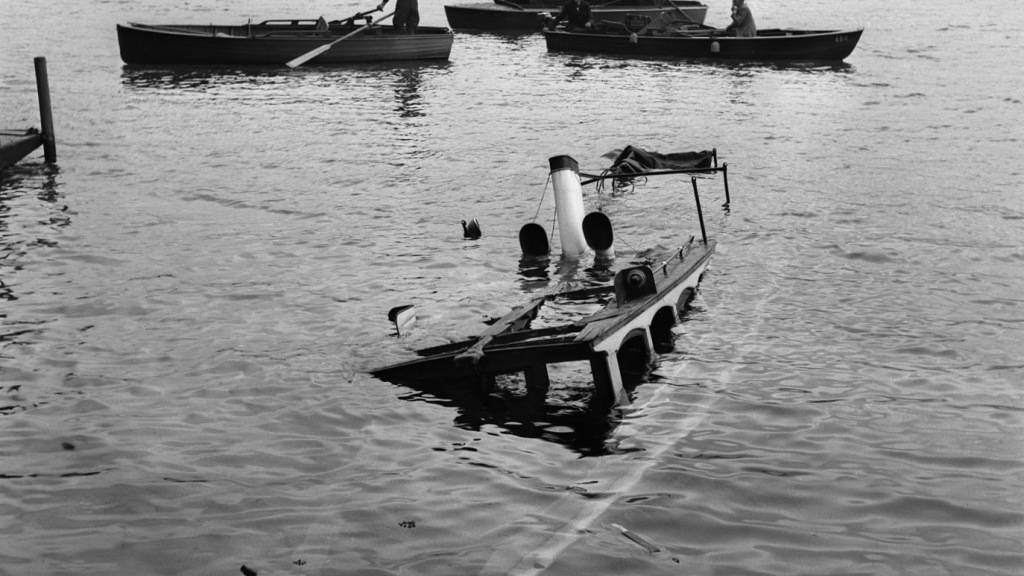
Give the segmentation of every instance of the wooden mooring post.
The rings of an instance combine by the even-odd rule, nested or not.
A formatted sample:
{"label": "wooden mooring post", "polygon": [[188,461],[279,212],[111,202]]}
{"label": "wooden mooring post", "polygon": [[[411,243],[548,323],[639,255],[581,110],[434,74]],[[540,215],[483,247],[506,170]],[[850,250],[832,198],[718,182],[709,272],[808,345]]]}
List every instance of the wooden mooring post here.
{"label": "wooden mooring post", "polygon": [[34,57],[34,62],[41,123],[45,162],[50,163],[56,162],[56,151],[48,76],[45,57]]}

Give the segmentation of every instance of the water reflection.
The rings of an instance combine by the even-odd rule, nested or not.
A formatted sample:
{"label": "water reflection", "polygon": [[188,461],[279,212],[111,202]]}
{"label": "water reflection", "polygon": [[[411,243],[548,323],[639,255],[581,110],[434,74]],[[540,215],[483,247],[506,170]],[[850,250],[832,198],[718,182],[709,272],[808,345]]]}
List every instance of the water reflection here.
{"label": "water reflection", "polygon": [[[500,380],[495,390],[488,394],[481,394],[480,383],[467,381],[440,382],[433,386],[402,384],[414,391],[402,398],[406,400],[428,402],[452,408],[458,411],[452,423],[459,428],[476,431],[487,425],[495,426],[515,436],[538,439],[554,442],[586,456],[595,456],[620,452],[610,441],[611,434],[621,422],[621,410],[613,408],[602,413],[586,409],[590,394],[590,383],[574,378],[569,381],[553,382],[545,397],[525,391],[526,385],[514,378]],[[574,371],[570,367],[565,373]]]}
{"label": "water reflection", "polygon": [[620,55],[611,54],[591,55],[566,54],[561,56],[566,67],[575,69],[571,76],[574,80],[583,78],[585,72],[598,69],[638,67],[642,69],[650,68],[652,73],[675,72],[685,71],[699,73],[713,72],[730,74],[742,73],[751,75],[768,70],[773,71],[787,71],[811,74],[850,72],[855,70],[852,64],[846,62],[780,61],[743,61]]}
{"label": "water reflection", "polygon": [[[62,201],[58,165],[24,161],[0,173],[0,301],[14,302],[19,300],[19,289],[29,295],[38,290],[38,286],[23,287],[18,276],[30,262],[41,263],[49,261],[47,252],[58,245],[58,235],[72,223],[70,209]],[[10,361],[9,370],[0,370],[4,377],[0,382],[0,416],[22,412],[34,404],[21,390],[23,383],[33,380],[33,371],[23,371],[17,368],[24,350],[31,350],[39,341],[39,335],[50,319],[42,319],[24,312],[24,308],[0,306],[0,358]]]}
{"label": "water reflection", "polygon": [[132,88],[152,88],[201,91],[213,85],[260,83],[278,78],[288,73],[280,67],[260,66],[245,67],[229,66],[171,66],[155,68],[126,65],[122,69],[122,84]]}
{"label": "water reflection", "polygon": [[334,83],[340,82],[349,83],[367,77],[385,79],[397,73],[403,90],[417,92],[424,70],[443,70],[450,66],[449,62],[416,61],[412,62],[396,62],[356,64],[326,67],[306,66],[293,70],[280,66],[220,66],[174,65],[154,67],[150,66],[126,65],[122,67],[122,84],[130,88],[151,89],[170,89],[192,91],[203,91],[212,86],[255,84],[274,84],[293,83],[297,78],[307,83],[329,82]]}
{"label": "water reflection", "polygon": [[396,110],[402,118],[410,118],[423,116],[420,88],[422,83],[422,74],[419,68],[398,68],[393,71],[396,77],[395,92],[397,104]]}
{"label": "water reflection", "polygon": [[522,292],[529,294],[546,288],[550,283],[550,277],[549,268],[551,260],[549,256],[530,256],[525,254],[520,258],[518,267],[519,281],[519,285]]}
{"label": "water reflection", "polygon": [[[72,224],[68,205],[57,204],[61,198],[58,179],[59,167],[52,164],[35,165],[23,162],[0,173],[0,300],[14,301],[18,299],[15,289],[17,284],[10,278],[23,267],[21,263],[28,251],[38,247],[55,247],[58,241],[40,227],[45,228],[52,232]],[[40,203],[39,209],[32,209],[32,205],[19,202],[33,194]],[[44,219],[39,218],[40,211],[47,213]]]}

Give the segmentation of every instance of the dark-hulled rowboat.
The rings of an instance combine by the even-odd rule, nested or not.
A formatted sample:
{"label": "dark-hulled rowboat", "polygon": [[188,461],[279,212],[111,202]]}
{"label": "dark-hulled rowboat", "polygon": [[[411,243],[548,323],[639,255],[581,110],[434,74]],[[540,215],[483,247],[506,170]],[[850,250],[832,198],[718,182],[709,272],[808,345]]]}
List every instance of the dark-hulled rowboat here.
{"label": "dark-hulled rowboat", "polygon": [[[318,29],[316,19],[297,20],[269,20],[254,24],[232,25],[151,25],[132,23],[117,26],[118,38],[122,60],[127,64],[146,65],[162,64],[233,65],[283,65],[293,59],[355,31],[360,27],[348,21],[331,21],[325,29]],[[448,60],[453,42],[453,34],[450,28],[419,26],[414,34],[400,33],[391,25],[375,25],[342,41],[310,61],[310,65],[327,65],[370,62],[412,60]]]}
{"label": "dark-hulled rowboat", "polygon": [[615,30],[597,30],[592,32],[544,31],[547,49],[551,51],[610,54],[631,56],[758,61],[841,61],[852,53],[864,29],[835,30],[767,29],[758,31],[756,37],[736,37],[719,35],[722,31],[702,26],[667,34],[654,32],[631,32],[623,28]]}
{"label": "dark-hulled rowboat", "polygon": [[[503,0],[499,3],[482,2],[465,4],[444,5],[445,12],[450,27],[457,30],[475,30],[505,32],[532,32],[539,31],[547,20],[557,14],[560,10],[561,4],[548,2],[514,2]],[[680,12],[693,23],[700,24],[704,22],[708,8],[705,4],[694,0],[682,0],[675,2],[675,6],[666,3],[646,2],[642,0],[623,1],[592,6],[593,21],[598,22],[625,22],[628,17],[644,17],[653,18],[665,11]]]}

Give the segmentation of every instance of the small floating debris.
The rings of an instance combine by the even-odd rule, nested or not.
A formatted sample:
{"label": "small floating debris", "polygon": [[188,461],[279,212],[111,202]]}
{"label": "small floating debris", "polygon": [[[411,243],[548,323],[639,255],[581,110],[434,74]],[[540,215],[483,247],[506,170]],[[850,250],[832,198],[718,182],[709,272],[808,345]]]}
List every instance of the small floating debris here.
{"label": "small floating debris", "polygon": [[479,239],[482,234],[478,220],[474,218],[468,221],[464,220],[461,221],[464,238],[469,239]]}
{"label": "small floating debris", "polygon": [[388,311],[388,318],[394,325],[398,336],[403,336],[409,331],[416,320],[416,312],[413,305],[409,304],[394,307]]}
{"label": "small floating debris", "polygon": [[654,544],[632,531],[619,524],[613,523],[612,526],[621,532],[621,534],[630,540],[642,547],[650,553],[654,554],[661,551],[660,547]]}

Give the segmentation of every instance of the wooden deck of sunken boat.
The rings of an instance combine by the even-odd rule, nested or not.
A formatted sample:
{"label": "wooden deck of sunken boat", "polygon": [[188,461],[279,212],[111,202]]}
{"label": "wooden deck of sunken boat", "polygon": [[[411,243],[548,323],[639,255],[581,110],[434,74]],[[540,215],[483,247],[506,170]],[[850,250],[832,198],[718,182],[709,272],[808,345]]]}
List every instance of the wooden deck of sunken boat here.
{"label": "wooden deck of sunken boat", "polygon": [[[633,266],[619,271],[612,286],[546,295],[516,307],[475,338],[460,342],[419,350],[420,358],[374,370],[373,374],[382,379],[402,383],[424,383],[432,381],[480,380],[483,392],[493,387],[495,375],[524,373],[529,393],[544,395],[549,387],[548,365],[567,362],[589,361],[595,387],[589,404],[592,409],[601,410],[627,401],[622,364],[633,361],[627,356],[639,350],[645,363],[651,361],[660,343],[671,342],[671,329],[694,293],[714,251],[715,241],[696,241],[691,241],[670,254],[657,266]],[[597,312],[565,325],[531,329],[530,324],[545,303],[552,300],[585,298],[603,295],[608,298],[607,304]]]}

